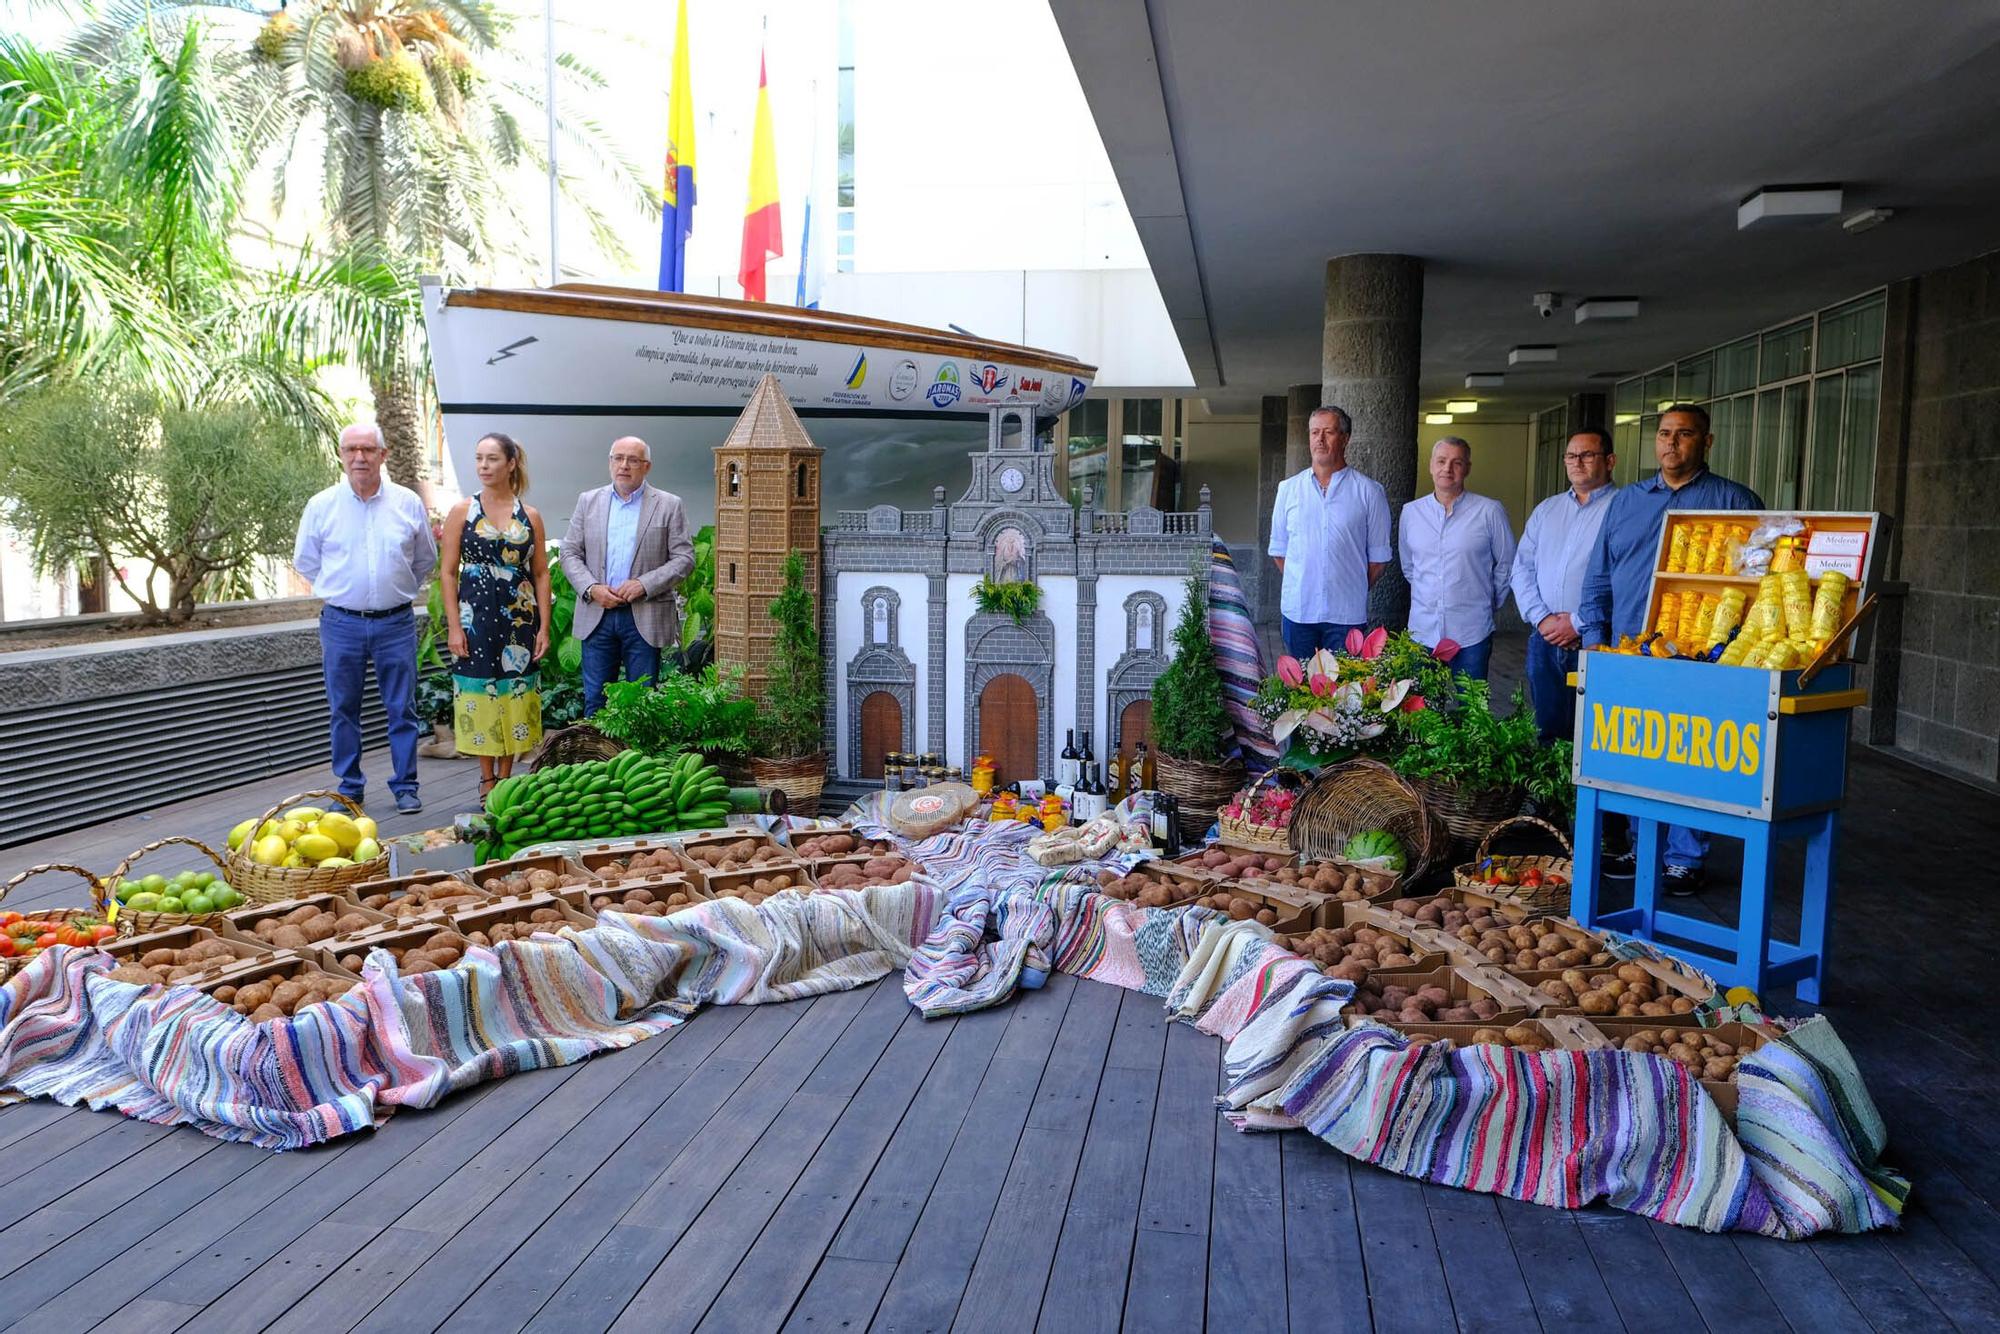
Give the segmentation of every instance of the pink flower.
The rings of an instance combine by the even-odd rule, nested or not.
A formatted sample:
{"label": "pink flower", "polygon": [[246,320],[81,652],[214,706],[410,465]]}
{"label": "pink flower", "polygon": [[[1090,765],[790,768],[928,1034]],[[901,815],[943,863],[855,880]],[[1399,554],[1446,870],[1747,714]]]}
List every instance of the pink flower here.
{"label": "pink flower", "polygon": [[1297,687],[1304,683],[1304,672],[1298,660],[1290,655],[1282,655],[1277,662],[1277,673],[1287,686]]}
{"label": "pink flower", "polygon": [[1334,687],[1333,681],[1325,675],[1320,673],[1314,673],[1310,679],[1310,688],[1313,695],[1320,697],[1325,697],[1332,694]]}
{"label": "pink flower", "polygon": [[1359,629],[1350,629],[1346,637],[1345,650],[1349,655],[1363,656],[1364,637]]}
{"label": "pink flower", "polygon": [[1449,663],[1457,656],[1462,646],[1450,638],[1442,638],[1433,650],[1433,654],[1440,662]]}
{"label": "pink flower", "polygon": [[1387,627],[1379,627],[1368,634],[1364,641],[1361,656],[1367,659],[1374,659],[1379,657],[1385,648],[1388,636]]}
{"label": "pink flower", "polygon": [[1419,694],[1411,693],[1405,697],[1401,705],[1402,711],[1414,713],[1424,708],[1426,703],[1424,697]]}

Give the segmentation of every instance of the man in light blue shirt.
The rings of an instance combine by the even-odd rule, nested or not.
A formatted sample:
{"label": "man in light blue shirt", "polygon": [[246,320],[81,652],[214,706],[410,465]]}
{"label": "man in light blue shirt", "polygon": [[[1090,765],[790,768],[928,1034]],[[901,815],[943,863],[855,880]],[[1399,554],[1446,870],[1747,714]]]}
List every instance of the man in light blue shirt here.
{"label": "man in light blue shirt", "polygon": [[1345,464],[1352,421],[1343,409],[1329,405],[1315,409],[1309,419],[1310,468],[1280,482],[1275,501],[1268,554],[1274,558],[1281,576],[1282,635],[1286,653],[1303,661],[1322,646],[1339,652],[1349,630],[1366,627],[1368,591],[1391,557],[1389,508],[1384,487]]}
{"label": "man in light blue shirt", "polygon": [[320,621],[324,681],[328,697],[331,759],[341,793],[359,802],[364,797],[360,719],[366,670],[372,662],[387,717],[393,771],[390,783],[400,813],[421,812],[416,761],[421,728],[413,705],[417,668],[417,639],[412,604],[422,595],[438,561],[437,545],[423,501],[416,493],[391,481],[383,472],[386,450],[378,427],[359,423],[341,431],[339,449],[344,479],[310,498],[302,514],[292,564],[323,602]]}
{"label": "man in light blue shirt", "polygon": [[[1584,647],[1616,642],[1621,635],[1642,636],[1661,533],[1668,510],[1762,510],[1763,502],[1751,488],[1709,472],[1705,462],[1713,443],[1709,413],[1700,406],[1680,404],[1668,408],[1659,419],[1654,445],[1660,471],[1652,478],[1621,489],[1610,502],[1582,585],[1576,627]],[[1707,833],[1671,824],[1665,834],[1665,882],[1670,895],[1692,895],[1705,883],[1704,863],[1709,841]],[[1630,876],[1637,866],[1633,853],[1605,860],[1606,875]]]}
{"label": "man in light blue shirt", "polygon": [[1574,738],[1574,692],[1567,678],[1575,670],[1581,641],[1575,622],[1585,571],[1617,486],[1610,481],[1615,461],[1611,435],[1601,428],[1589,427],[1570,436],[1563,457],[1569,488],[1540,502],[1529,518],[1515,556],[1511,581],[1518,609],[1530,628],[1526,668],[1528,689],[1543,742]]}
{"label": "man in light blue shirt", "polygon": [[1460,647],[1450,663],[1455,670],[1481,680],[1488,678],[1494,613],[1507,599],[1515,542],[1505,508],[1499,501],[1464,489],[1471,467],[1471,446],[1461,438],[1447,435],[1434,443],[1429,464],[1434,491],[1405,505],[1400,516],[1400,563],[1411,590],[1409,632],[1431,649],[1448,638]]}
{"label": "man in light blue shirt", "polygon": [[694,567],[693,547],[681,498],[646,483],[651,464],[649,445],[638,437],[621,437],[610,446],[611,485],[586,492],[580,497],[560,549],[560,568],[579,593],[572,630],[582,641],[582,670],[586,718],[603,705],[605,685],[622,674],[626,682],[660,679],[663,647],[679,642],[680,623],[674,588]]}

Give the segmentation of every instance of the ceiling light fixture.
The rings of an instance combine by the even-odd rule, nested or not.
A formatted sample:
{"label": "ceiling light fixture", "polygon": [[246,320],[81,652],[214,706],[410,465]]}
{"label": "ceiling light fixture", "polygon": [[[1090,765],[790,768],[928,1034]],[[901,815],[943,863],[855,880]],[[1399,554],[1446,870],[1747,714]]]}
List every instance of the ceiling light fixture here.
{"label": "ceiling light fixture", "polygon": [[1632,298],[1588,298],[1577,305],[1573,321],[1579,325],[1592,320],[1627,320],[1637,318],[1640,312],[1640,301]]}
{"label": "ceiling light fixture", "polygon": [[1522,345],[1511,349],[1508,355],[1509,366],[1516,365],[1542,363],[1553,363],[1557,361],[1557,348],[1553,345]]}
{"label": "ceiling light fixture", "polygon": [[1453,400],[1446,403],[1446,411],[1453,414],[1471,414],[1476,412],[1479,406],[1478,402],[1473,400]]}
{"label": "ceiling light fixture", "polygon": [[1744,198],[1738,206],[1738,230],[1745,230],[1755,226],[1807,222],[1840,214],[1844,194],[1838,183],[1790,186],[1766,186]]}
{"label": "ceiling light fixture", "polygon": [[1636,423],[1638,419],[1638,414],[1634,413],[1620,413],[1615,415],[1614,420],[1614,425],[1622,426]]}
{"label": "ceiling light fixture", "polygon": [[1895,210],[1889,208],[1873,207],[1854,212],[1842,221],[1843,229],[1851,235],[1857,235],[1873,229],[1894,216]]}
{"label": "ceiling light fixture", "polygon": [[1505,374],[1496,372],[1483,372],[1479,373],[1468,373],[1464,379],[1464,387],[1469,389],[1486,388],[1498,388],[1505,384]]}
{"label": "ceiling light fixture", "polygon": [[1454,423],[1454,416],[1449,413],[1428,413],[1425,418],[1425,424],[1435,426],[1447,426]]}

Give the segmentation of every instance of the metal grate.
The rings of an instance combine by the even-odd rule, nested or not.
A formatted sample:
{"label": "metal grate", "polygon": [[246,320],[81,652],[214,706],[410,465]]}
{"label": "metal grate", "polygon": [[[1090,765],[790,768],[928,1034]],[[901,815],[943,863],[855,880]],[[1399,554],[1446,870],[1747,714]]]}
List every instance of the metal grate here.
{"label": "metal grate", "polygon": [[[242,677],[205,681],[0,715],[0,847],[117,818],[158,805],[241,784],[256,777],[329,761],[328,714],[321,668],[315,663]],[[369,670],[362,721],[364,747],[380,746],[386,739],[386,719]]]}

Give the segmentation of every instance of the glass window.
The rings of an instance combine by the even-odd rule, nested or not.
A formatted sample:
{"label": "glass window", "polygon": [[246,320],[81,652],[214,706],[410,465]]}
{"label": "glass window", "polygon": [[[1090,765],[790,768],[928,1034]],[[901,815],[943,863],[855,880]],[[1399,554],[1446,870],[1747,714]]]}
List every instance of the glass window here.
{"label": "glass window", "polygon": [[1757,382],[1758,339],[1752,335],[1717,351],[1714,355],[1711,391],[1714,396],[1729,395],[1753,388]]}
{"label": "glass window", "polygon": [[1704,403],[1711,395],[1711,388],[1714,358],[1713,354],[1705,353],[1697,357],[1680,362],[1676,369],[1676,384],[1675,397],[1679,402]]}
{"label": "glass window", "polygon": [[1845,377],[1845,400],[1842,430],[1840,484],[1833,501],[1839,510],[1868,510],[1872,504],[1881,385],[1880,363],[1853,369]]}
{"label": "glass window", "polygon": [[1670,367],[1644,376],[1641,411],[1656,413],[1675,402],[1675,378],[1674,367]]}
{"label": "glass window", "polygon": [[[1121,423],[1121,487],[1122,505],[1126,510],[1155,503],[1154,483],[1163,437],[1163,401],[1158,399],[1127,399],[1122,402]],[[1162,496],[1161,508],[1171,508],[1171,498]]]}
{"label": "glass window", "polygon": [[1754,448],[1752,430],[1754,415],[1754,398],[1748,394],[1730,398],[1713,400],[1707,405],[1711,414],[1711,427],[1715,440],[1710,457],[1710,467],[1721,475],[1740,479],[1749,476]]}
{"label": "glass window", "polygon": [[1618,382],[1614,391],[1614,412],[1617,417],[1635,416],[1641,409],[1643,398],[1643,379],[1637,377]]}
{"label": "glass window", "polygon": [[1101,508],[1107,503],[1106,476],[1109,402],[1102,399],[1086,399],[1068,413],[1068,442],[1069,498],[1073,505],[1081,506],[1083,486],[1088,485],[1094,489],[1096,504]]}
{"label": "glass window", "polygon": [[1821,316],[1817,365],[1820,370],[1834,369],[1864,361],[1877,360],[1881,357],[1885,311],[1885,295],[1875,293],[1831,310]]}
{"label": "glass window", "polygon": [[1763,334],[1758,383],[1767,385],[1808,373],[1811,368],[1813,321],[1808,317],[1782,329]]}
{"label": "glass window", "polygon": [[1845,375],[1836,373],[1817,377],[1813,382],[1810,441],[1801,489],[1805,504],[1818,509],[1838,508],[1833,497],[1840,488],[1840,458],[1841,424]]}

